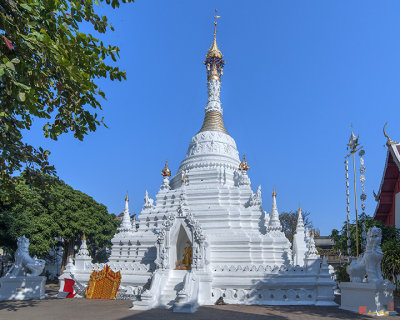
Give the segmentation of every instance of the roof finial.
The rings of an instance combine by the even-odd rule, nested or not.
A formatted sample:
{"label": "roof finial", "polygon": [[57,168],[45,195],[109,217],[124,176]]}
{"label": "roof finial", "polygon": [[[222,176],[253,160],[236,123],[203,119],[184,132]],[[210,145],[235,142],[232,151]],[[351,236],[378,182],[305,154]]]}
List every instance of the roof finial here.
{"label": "roof finial", "polygon": [[384,135],[387,139],[386,145],[389,146],[392,144],[397,144],[397,142],[393,141],[388,135],[385,130],[385,128],[388,122],[386,122],[383,128],[383,131]]}
{"label": "roof finial", "polygon": [[272,196],[275,197],[277,196],[275,186],[274,184],[274,188],[273,191]]}
{"label": "roof finial", "polygon": [[220,81],[223,73],[223,67],[225,63],[222,58],[223,58],[223,54],[219,49],[217,45],[216,39],[217,25],[217,18],[221,17],[217,15],[217,11],[216,9],[214,19],[214,37],[213,42],[210,48],[207,53],[206,58],[205,64],[207,69],[207,76],[208,80],[214,79]]}
{"label": "roof finial", "polygon": [[217,15],[217,9],[215,9],[214,22],[214,41],[216,41],[217,24],[217,19],[221,17]]}
{"label": "roof finial", "polygon": [[301,209],[300,200],[299,202],[299,211],[303,210]]}
{"label": "roof finial", "polygon": [[127,191],[125,199],[125,201],[129,201],[128,192],[129,191]]}

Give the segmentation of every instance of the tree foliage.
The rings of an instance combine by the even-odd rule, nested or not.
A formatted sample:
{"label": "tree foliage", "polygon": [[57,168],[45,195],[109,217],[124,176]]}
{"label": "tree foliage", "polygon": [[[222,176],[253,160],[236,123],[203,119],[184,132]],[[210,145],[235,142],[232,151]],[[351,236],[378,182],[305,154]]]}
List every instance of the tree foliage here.
{"label": "tree foliage", "polygon": [[[288,212],[282,212],[279,216],[280,221],[282,226],[282,230],[291,243],[293,243],[293,239],[296,229],[297,222],[298,216],[298,211],[290,211]],[[312,223],[311,224],[310,216],[310,212],[308,212],[302,211],[302,216],[305,228],[306,227],[310,227]]]}
{"label": "tree foliage", "polygon": [[[46,121],[43,127],[44,136],[56,140],[60,134],[70,132],[81,141],[89,131],[95,131],[103,122],[98,113],[101,108],[99,97],[105,98],[105,94],[96,84],[96,79],[103,78],[122,80],[126,78],[125,72],[106,62],[111,60],[116,61],[119,56],[119,47],[105,44],[90,33],[82,33],[79,28],[83,23],[93,28],[96,33],[104,33],[108,30],[114,30],[106,16],[98,15],[95,11],[100,3],[110,4],[114,8],[120,5],[119,0],[1,0],[0,5],[0,197],[4,200],[8,198],[15,186],[13,175],[26,169],[26,178],[38,186],[41,182],[42,173],[53,174],[55,170],[48,160],[49,151],[23,142],[22,131],[31,129],[32,121],[39,118]],[[122,0],[122,2],[131,2],[134,0]]]}
{"label": "tree foliage", "polygon": [[[395,282],[398,275],[400,275],[400,230],[395,228],[394,226],[388,226],[381,222],[375,220],[371,217],[365,214],[361,214],[358,218],[358,229],[359,249],[359,253],[362,253],[364,249],[362,245],[363,241],[362,234],[364,223],[366,231],[375,226],[382,229],[382,240],[381,247],[384,255],[382,260],[381,267],[384,277]],[[341,250],[343,252],[347,252],[347,228],[345,221],[340,231],[336,229],[332,229],[331,237],[335,242],[334,248]],[[350,246],[352,255],[356,255],[356,221],[354,220],[350,222],[349,227],[351,244]]]}
{"label": "tree foliage", "polygon": [[85,232],[88,242],[89,249],[93,257],[111,245],[110,241],[114,234],[119,223],[113,214],[109,214],[105,206],[98,203],[92,198],[86,194],[74,189],[59,179],[51,177],[52,181],[49,190],[44,191],[38,188],[30,187],[23,178],[19,179],[16,187],[20,196],[11,203],[0,202],[0,244],[11,249],[15,249],[17,238],[25,234],[30,240],[30,254],[44,257],[53,246],[62,245],[64,250],[63,266],[68,256],[73,253],[75,245],[79,245],[83,232]]}
{"label": "tree foliage", "polygon": [[[362,253],[362,244],[363,240],[362,237],[363,225],[364,223],[367,231],[374,226],[376,226],[382,229],[382,244],[388,241],[398,239],[400,238],[399,230],[394,227],[385,225],[384,223],[375,220],[371,217],[365,214],[361,214],[358,218],[358,228],[359,248],[359,252]],[[347,252],[347,235],[346,222],[344,222],[341,230],[333,229],[331,233],[331,237],[335,242],[334,248],[341,250],[343,252]],[[349,226],[351,245],[351,252],[354,256],[356,253],[356,225],[355,220],[350,222]]]}

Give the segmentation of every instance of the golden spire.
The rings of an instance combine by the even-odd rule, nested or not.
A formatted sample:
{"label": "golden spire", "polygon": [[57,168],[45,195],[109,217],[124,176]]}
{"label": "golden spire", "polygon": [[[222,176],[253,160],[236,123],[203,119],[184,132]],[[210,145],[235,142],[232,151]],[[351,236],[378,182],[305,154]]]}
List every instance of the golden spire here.
{"label": "golden spire", "polygon": [[86,236],[84,231],[83,230],[82,239],[80,240],[85,241],[86,241]]}
{"label": "golden spire", "polygon": [[219,18],[221,17],[217,15],[217,9],[215,9],[214,24],[214,37],[213,42],[210,48],[207,53],[206,58],[211,58],[213,57],[222,59],[223,57],[222,53],[219,49],[216,41],[217,23],[217,18]]}
{"label": "golden spire", "polygon": [[129,201],[128,192],[127,190],[125,201]]}
{"label": "golden spire", "polygon": [[301,208],[300,201],[299,202],[299,210],[303,210]]}
{"label": "golden spire", "polygon": [[171,172],[169,168],[168,167],[168,161],[166,160],[164,169],[161,172],[162,176],[166,177],[170,177],[171,176]]}
{"label": "golden spire", "polygon": [[223,55],[219,49],[216,41],[217,23],[217,19],[221,17],[217,15],[217,9],[215,9],[214,24],[214,37],[213,42],[211,46],[206,55],[206,61],[203,63],[206,65],[207,69],[208,80],[214,79],[220,81],[223,73],[223,67],[225,63],[222,59]]}
{"label": "golden spire", "polygon": [[240,164],[238,169],[242,171],[246,171],[250,169],[250,167],[246,161],[244,152],[243,154],[243,158]]}
{"label": "golden spire", "polygon": [[274,187],[273,191],[272,196],[275,197],[277,196],[275,188],[275,184]]}

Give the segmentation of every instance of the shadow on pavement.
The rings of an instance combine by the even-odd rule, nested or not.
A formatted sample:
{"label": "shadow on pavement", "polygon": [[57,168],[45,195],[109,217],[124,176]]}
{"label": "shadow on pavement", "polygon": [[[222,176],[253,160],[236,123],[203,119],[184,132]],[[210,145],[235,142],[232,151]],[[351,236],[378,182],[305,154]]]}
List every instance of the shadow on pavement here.
{"label": "shadow on pavement", "polygon": [[[271,318],[266,311],[261,309],[256,313],[243,311],[231,310],[226,310],[226,306],[219,306],[217,307],[200,307],[197,312],[192,314],[184,313],[175,313],[170,310],[156,309],[145,311],[125,317],[118,319],[121,320],[132,320],[139,319],[143,320],[156,319],[174,319],[178,320],[183,319],[189,319],[194,320],[198,319],[217,320],[225,319],[234,320],[245,320],[249,319],[260,320],[270,319],[283,320],[289,319],[286,316],[275,314]],[[231,308],[233,306],[228,306]]]}
{"label": "shadow on pavement", "polygon": [[16,311],[22,308],[29,307],[33,307],[39,303],[41,301],[39,300],[25,300],[23,301],[4,301],[0,302],[0,311],[3,310],[12,311]]}

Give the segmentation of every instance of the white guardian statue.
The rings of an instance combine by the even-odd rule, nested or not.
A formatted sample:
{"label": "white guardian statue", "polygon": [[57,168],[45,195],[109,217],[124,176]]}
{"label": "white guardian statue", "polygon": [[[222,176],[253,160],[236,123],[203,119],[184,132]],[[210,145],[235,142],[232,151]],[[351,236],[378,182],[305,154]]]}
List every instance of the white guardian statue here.
{"label": "white guardian statue", "polygon": [[0,300],[15,300],[38,299],[44,298],[45,290],[45,282],[46,278],[43,276],[39,276],[42,272],[45,266],[45,261],[41,259],[33,258],[29,254],[29,239],[24,236],[17,239],[17,244],[18,248],[15,254],[15,262],[5,276],[0,279]]}
{"label": "white guardian statue", "polygon": [[393,295],[393,291],[395,287],[390,281],[383,279],[381,269],[381,262],[383,257],[383,253],[381,249],[382,231],[380,228],[374,227],[368,230],[366,248],[365,252],[360,255],[357,260],[352,262],[346,269],[350,277],[350,282],[344,282],[340,283],[341,295],[341,308],[359,313],[362,309],[364,313],[380,315],[394,313]]}

